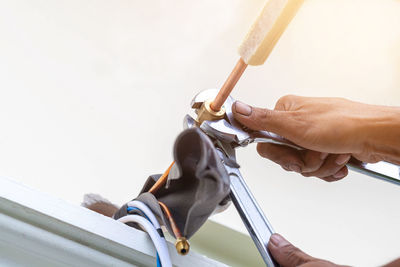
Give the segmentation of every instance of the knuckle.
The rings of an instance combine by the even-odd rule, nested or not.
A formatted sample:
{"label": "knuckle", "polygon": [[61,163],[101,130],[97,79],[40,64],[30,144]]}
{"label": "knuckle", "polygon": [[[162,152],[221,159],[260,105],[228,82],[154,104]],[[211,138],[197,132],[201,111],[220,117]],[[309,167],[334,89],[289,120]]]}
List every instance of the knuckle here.
{"label": "knuckle", "polygon": [[299,249],[291,244],[287,244],[283,246],[282,247],[283,251],[284,249],[285,254],[287,257],[291,256],[291,257],[295,256],[295,254]]}
{"label": "knuckle", "polygon": [[305,150],[304,155],[305,161],[312,163],[319,163],[323,161],[321,158],[320,153],[316,151],[310,150]]}
{"label": "knuckle", "polygon": [[334,165],[336,164],[332,162],[331,163],[327,163],[322,166],[317,172],[318,172],[318,174],[317,176],[321,178],[329,177],[333,175],[341,169],[341,166]]}
{"label": "knuckle", "polygon": [[263,130],[265,130],[271,123],[273,119],[273,115],[271,110],[262,108],[254,108],[253,111],[254,111],[251,116],[250,119],[256,129]]}
{"label": "knuckle", "polygon": [[288,165],[283,164],[281,165],[282,169],[284,169],[286,171],[290,171],[290,170],[288,166]]}
{"label": "knuckle", "polygon": [[258,114],[258,118],[261,122],[261,123],[265,124],[266,123],[271,119],[272,115],[272,111],[268,109],[260,109]]}
{"label": "knuckle", "polygon": [[285,252],[285,256],[287,260],[291,266],[297,266],[303,264],[307,262],[302,256],[302,252],[296,247],[290,244],[287,245],[283,247],[283,248]]}
{"label": "knuckle", "polygon": [[278,100],[275,106],[275,109],[289,111],[295,109],[295,108],[299,102],[301,102],[302,97],[294,95],[290,95],[290,94],[282,97]]}
{"label": "knuckle", "polygon": [[277,110],[287,110],[291,109],[289,108],[295,97],[294,95],[287,95],[280,97],[276,103],[275,108]]}
{"label": "knuckle", "polygon": [[308,172],[308,173],[317,171],[321,165],[320,163],[314,162],[305,162],[304,172]]}
{"label": "knuckle", "polygon": [[320,169],[317,170],[313,172],[308,173],[309,176],[311,176],[319,178],[323,178],[327,176],[328,175],[324,175],[324,172]]}
{"label": "knuckle", "polygon": [[308,173],[312,173],[317,171],[322,165],[324,161],[320,159],[319,153],[311,150],[306,150],[302,156],[302,158],[304,163],[304,167],[303,171]]}
{"label": "knuckle", "polygon": [[322,179],[326,178],[326,177],[330,176],[330,174],[325,172],[326,171],[322,171],[320,170],[316,172],[314,176],[319,178]]}
{"label": "knuckle", "polygon": [[278,101],[278,103],[285,103],[293,101],[296,97],[295,95],[289,94],[288,95],[282,96]]}
{"label": "knuckle", "polygon": [[334,175],[336,172],[336,168],[335,170],[331,169],[326,169],[328,170],[323,171],[320,176],[322,177],[320,178],[327,177]]}

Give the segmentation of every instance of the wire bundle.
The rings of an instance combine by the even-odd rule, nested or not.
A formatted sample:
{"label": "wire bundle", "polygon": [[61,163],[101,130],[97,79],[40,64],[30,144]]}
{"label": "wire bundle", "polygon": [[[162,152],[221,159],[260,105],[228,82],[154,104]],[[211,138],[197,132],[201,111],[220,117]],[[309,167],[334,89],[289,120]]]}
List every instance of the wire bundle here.
{"label": "wire bundle", "polygon": [[132,222],[136,223],[146,231],[149,235],[152,240],[155,247],[157,251],[157,267],[172,267],[172,265],[166,241],[160,226],[155,216],[151,210],[142,202],[135,200],[127,204],[128,208],[127,209],[129,213],[135,213],[135,215],[127,215],[122,217],[117,220],[124,223]]}
{"label": "wire bundle", "polygon": [[[141,201],[134,200],[127,203],[127,213],[134,213],[134,215],[125,215],[117,220],[124,223],[132,222],[137,224],[147,232],[152,240],[157,252],[157,267],[172,267],[172,265],[166,241],[159,223],[157,219],[149,207]],[[179,254],[186,255],[189,251],[190,246],[189,243],[185,237],[183,237],[168,207],[164,203],[159,201],[159,204],[164,214],[169,221],[176,240],[175,246]],[[150,193],[155,194],[166,183],[170,171],[175,162],[173,162],[164,173],[152,187],[149,191]]]}
{"label": "wire bundle", "polygon": [[[190,246],[190,245],[186,237],[182,236],[181,232],[178,227],[168,207],[163,202],[159,201],[158,202],[164,214],[170,223],[171,228],[175,236],[176,242],[175,241],[175,245],[177,252],[181,255],[185,255],[189,252]],[[175,163],[175,161],[173,161],[169,167],[167,169],[157,181],[149,190],[148,192],[152,193],[154,195],[160,188],[166,184],[171,169]]]}

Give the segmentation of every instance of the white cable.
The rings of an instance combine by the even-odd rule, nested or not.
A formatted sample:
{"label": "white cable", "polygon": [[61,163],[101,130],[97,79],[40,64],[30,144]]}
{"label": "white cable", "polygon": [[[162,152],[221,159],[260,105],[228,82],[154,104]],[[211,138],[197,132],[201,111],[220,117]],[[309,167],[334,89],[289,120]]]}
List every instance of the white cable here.
{"label": "white cable", "polygon": [[159,225],[158,221],[155,216],[151,210],[147,205],[142,202],[135,200],[128,202],[127,205],[129,207],[135,207],[139,209],[144,212],[156,229],[159,229],[160,227],[160,223]]}
{"label": "white cable", "polygon": [[133,222],[134,222],[138,224],[145,229],[145,231],[149,234],[150,238],[151,238],[160,258],[161,263],[163,267],[172,267],[172,265],[167,245],[165,238],[162,238],[153,225],[146,219],[138,215],[129,215],[121,217],[117,220],[124,223]]}

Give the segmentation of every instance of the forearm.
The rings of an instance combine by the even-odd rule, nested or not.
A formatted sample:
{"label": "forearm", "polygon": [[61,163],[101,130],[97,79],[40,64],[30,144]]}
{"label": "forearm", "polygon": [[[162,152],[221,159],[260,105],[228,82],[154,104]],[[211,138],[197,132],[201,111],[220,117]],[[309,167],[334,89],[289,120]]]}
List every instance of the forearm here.
{"label": "forearm", "polygon": [[384,160],[393,163],[400,164],[400,108],[396,107],[376,107],[375,112],[366,120],[364,133],[365,141],[365,150],[369,152],[374,161]]}

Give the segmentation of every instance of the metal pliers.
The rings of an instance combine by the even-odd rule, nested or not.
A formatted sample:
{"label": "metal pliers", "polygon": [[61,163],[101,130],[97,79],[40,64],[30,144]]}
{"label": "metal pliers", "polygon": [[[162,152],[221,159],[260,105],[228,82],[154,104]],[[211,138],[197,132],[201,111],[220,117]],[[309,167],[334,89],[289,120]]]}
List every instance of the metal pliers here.
{"label": "metal pliers", "polygon": [[[245,182],[239,171],[239,166],[236,162],[235,149],[238,147],[244,147],[251,143],[272,143],[289,146],[300,150],[303,149],[280,136],[270,132],[264,131],[254,131],[246,129],[235,120],[231,109],[232,105],[235,101],[230,95],[224,104],[225,112],[224,118],[212,121],[205,120],[199,125],[194,118],[189,115],[185,115],[184,124],[184,128],[199,127],[212,139],[224,165],[229,175],[231,183],[230,185],[231,191],[230,196],[239,214],[262,257],[267,266],[278,266],[274,261],[267,249],[267,245],[271,235],[275,232]],[[385,162],[381,162],[372,164],[352,161],[346,165],[352,170],[383,180],[400,185],[400,166]],[[211,89],[201,92],[195,96],[191,103],[192,109],[197,109],[205,102],[211,99],[214,99],[219,90]]]}

